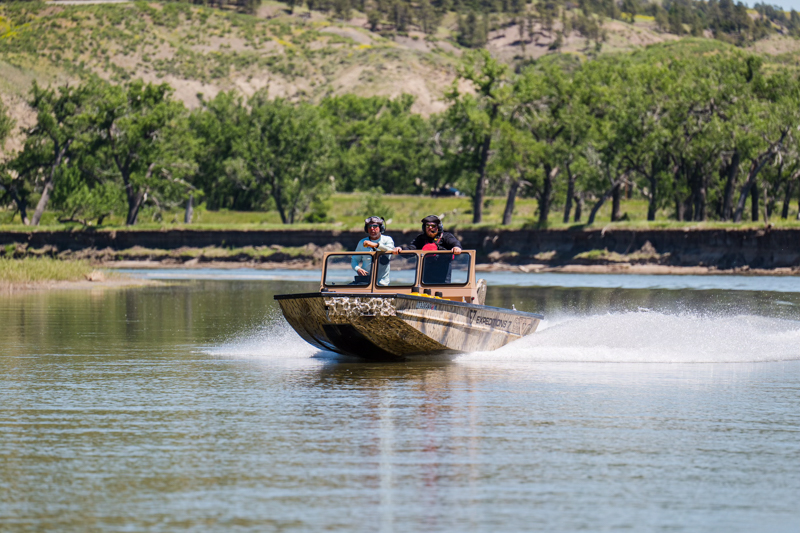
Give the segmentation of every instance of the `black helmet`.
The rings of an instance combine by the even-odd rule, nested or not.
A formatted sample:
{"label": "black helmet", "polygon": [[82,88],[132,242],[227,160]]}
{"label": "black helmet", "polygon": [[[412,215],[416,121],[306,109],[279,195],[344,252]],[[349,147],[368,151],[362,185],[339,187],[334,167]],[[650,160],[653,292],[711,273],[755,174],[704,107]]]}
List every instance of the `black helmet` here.
{"label": "black helmet", "polygon": [[385,234],[385,220],[381,217],[376,216],[372,216],[365,219],[364,231],[368,233],[368,226],[371,224],[379,224],[380,228],[381,234]]}
{"label": "black helmet", "polygon": [[428,224],[433,224],[433,223],[437,224],[438,233],[443,233],[443,226],[441,221],[436,215],[430,215],[422,219],[422,228],[423,234],[425,231],[425,225]]}

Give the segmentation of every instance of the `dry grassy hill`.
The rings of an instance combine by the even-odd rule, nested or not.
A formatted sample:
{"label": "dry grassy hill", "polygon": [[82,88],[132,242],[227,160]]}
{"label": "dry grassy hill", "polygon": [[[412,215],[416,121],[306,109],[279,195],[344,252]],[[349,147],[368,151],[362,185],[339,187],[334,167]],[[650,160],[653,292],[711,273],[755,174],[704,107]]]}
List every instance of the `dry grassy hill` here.
{"label": "dry grassy hill", "polygon": [[[316,101],[327,95],[347,93],[395,96],[405,92],[416,96],[415,110],[426,115],[443,109],[442,93],[454,78],[462,48],[455,44],[456,15],[447,15],[435,36],[413,31],[403,35],[383,35],[369,31],[365,15],[356,13],[350,21],[332,20],[321,13],[298,10],[291,14],[285,3],[265,2],[254,16],[186,4],[147,2],[53,2],[46,4],[0,4],[0,95],[21,127],[31,125],[33,118],[24,101],[33,80],[45,85],[75,82],[93,74],[116,83],[136,78],[173,85],[177,97],[190,107],[198,106],[200,97],[213,97],[217,92],[234,89],[247,96],[264,87],[274,96]],[[518,26],[498,20],[498,29],[489,34],[487,48],[496,56],[510,62],[539,57],[549,53],[568,53],[585,57],[598,53],[595,44],[573,32],[566,37],[559,52],[549,50],[560,22],[549,32],[535,27],[534,38],[521,42]],[[603,27],[607,37],[599,53],[611,53],[674,39],[674,35],[659,32],[647,17],[638,17],[635,24],[605,19]],[[793,60],[799,47],[795,39],[776,37],[757,44],[755,50]],[[18,132],[6,146],[6,151],[18,149],[21,138]]]}

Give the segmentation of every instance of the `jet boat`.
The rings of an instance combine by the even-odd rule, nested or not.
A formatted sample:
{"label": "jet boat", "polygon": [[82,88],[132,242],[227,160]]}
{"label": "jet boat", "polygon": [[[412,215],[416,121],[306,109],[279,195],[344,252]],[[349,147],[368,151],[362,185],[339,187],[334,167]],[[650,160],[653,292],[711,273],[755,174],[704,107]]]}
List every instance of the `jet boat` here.
{"label": "jet boat", "polygon": [[320,291],[312,293],[275,295],[284,317],[303,339],[318,348],[365,359],[390,360],[449,355],[467,352],[494,350],[534,332],[542,319],[543,315],[483,305],[487,287],[484,280],[475,280],[475,250],[463,250],[459,255],[449,251],[414,251],[395,254],[379,252],[329,252],[324,255]]}

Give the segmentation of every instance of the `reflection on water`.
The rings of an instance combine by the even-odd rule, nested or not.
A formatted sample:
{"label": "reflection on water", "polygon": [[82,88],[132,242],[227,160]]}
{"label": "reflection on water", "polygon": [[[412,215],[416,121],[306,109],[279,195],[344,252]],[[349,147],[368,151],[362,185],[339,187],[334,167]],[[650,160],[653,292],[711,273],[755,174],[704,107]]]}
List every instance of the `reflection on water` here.
{"label": "reflection on water", "polygon": [[274,293],[314,291],[315,282],[233,280],[185,282],[170,286],[122,291],[30,293],[3,297],[0,306],[0,528],[11,531],[571,531],[575,530],[792,531],[800,521],[796,498],[800,488],[800,330],[796,310],[800,294],[787,292],[491,287],[488,304],[544,312],[547,319],[537,334],[493,352],[465,354],[450,362],[367,364],[319,351],[303,342],[283,321],[272,299]]}

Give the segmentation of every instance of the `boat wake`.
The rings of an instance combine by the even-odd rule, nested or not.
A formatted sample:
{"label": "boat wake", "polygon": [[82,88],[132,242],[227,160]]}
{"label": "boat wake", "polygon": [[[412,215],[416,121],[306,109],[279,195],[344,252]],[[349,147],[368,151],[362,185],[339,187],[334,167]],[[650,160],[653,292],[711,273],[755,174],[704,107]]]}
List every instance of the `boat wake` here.
{"label": "boat wake", "polygon": [[[456,357],[454,361],[574,362],[642,363],[737,363],[800,360],[800,321],[748,315],[706,315],[689,313],[675,314],[643,311],[584,316],[569,316],[543,322],[536,333],[494,351],[463,354]],[[215,356],[260,359],[310,359],[353,360],[331,352],[324,352],[305,342],[279,314],[269,317],[266,324],[253,331],[224,341],[202,351]]]}
{"label": "boat wake", "polygon": [[499,360],[557,362],[724,363],[800,360],[800,321],[773,318],[750,315],[704,315],[691,313],[671,314],[645,311],[577,317],[570,317],[542,323],[536,333],[492,352],[477,352],[459,356],[458,360]]}

